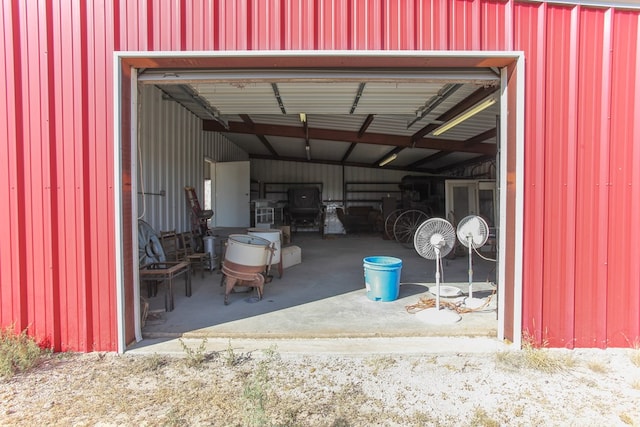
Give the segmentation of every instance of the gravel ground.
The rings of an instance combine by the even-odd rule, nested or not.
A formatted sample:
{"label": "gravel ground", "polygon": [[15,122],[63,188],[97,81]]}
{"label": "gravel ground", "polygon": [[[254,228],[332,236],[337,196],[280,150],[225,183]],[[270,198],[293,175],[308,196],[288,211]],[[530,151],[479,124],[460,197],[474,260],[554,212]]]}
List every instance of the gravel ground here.
{"label": "gravel ground", "polygon": [[444,354],[352,356],[280,354],[276,347],[250,353],[239,353],[230,347],[225,351],[212,353],[185,345],[183,356],[92,354],[55,354],[43,361],[34,369],[0,381],[0,425],[41,426],[183,426],[187,425],[236,426],[530,426],[609,426],[640,425],[640,350],[529,350],[485,354],[448,353]]}

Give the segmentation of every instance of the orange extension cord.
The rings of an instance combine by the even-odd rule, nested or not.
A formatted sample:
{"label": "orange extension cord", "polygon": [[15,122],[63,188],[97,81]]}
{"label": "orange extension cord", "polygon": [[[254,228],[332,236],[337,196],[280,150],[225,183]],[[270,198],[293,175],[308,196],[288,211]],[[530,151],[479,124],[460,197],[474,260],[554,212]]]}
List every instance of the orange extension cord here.
{"label": "orange extension cord", "polygon": [[[487,307],[495,294],[495,289],[482,306],[472,309],[462,307],[462,302],[456,303],[445,301],[440,301],[441,306],[455,311],[460,314],[480,311]],[[411,314],[414,314],[425,309],[436,307],[436,299],[434,298],[421,297],[417,303],[405,306],[406,311]]]}

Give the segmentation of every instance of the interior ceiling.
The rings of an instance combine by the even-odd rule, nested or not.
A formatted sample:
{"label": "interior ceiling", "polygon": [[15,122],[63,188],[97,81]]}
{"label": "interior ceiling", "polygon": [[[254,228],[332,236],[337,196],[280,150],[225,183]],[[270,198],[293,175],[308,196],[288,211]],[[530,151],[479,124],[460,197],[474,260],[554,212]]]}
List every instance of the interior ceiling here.
{"label": "interior ceiling", "polygon": [[[351,166],[380,167],[405,171],[449,174],[466,166],[494,159],[496,154],[496,125],[499,112],[499,75],[495,69],[468,70],[433,70],[429,72],[375,72],[352,74],[345,72],[326,72],[304,73],[293,71],[214,72],[154,70],[139,77],[140,83],[155,84],[165,93],[166,98],[175,100],[203,120],[203,129],[221,133],[248,153],[251,158],[322,163]],[[491,97],[497,102],[440,135],[434,135],[434,129]],[[382,160],[395,154],[395,160],[381,167]],[[302,122],[301,113],[307,117]]]}

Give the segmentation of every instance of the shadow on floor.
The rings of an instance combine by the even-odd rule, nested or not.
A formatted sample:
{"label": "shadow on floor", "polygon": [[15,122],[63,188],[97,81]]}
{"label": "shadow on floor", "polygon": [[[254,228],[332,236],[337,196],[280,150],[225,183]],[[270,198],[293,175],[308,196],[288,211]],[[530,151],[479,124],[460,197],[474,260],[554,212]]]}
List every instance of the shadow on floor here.
{"label": "shadow on floor", "polygon": [[[421,258],[415,250],[406,248],[393,241],[384,240],[378,235],[327,236],[323,239],[316,233],[301,233],[294,234],[292,244],[301,247],[302,263],[285,269],[282,279],[273,269],[274,279],[265,286],[263,301],[257,300],[255,291],[231,294],[228,307],[224,305],[224,290],[220,285],[222,276],[219,271],[206,272],[203,279],[198,271],[192,281],[193,295],[185,298],[183,280],[178,280],[175,286],[175,310],[164,313],[164,288],[162,284],[157,296],[149,299],[150,314],[143,329],[143,338],[210,337],[264,338],[378,337],[410,336],[496,336],[497,319],[495,308],[495,263],[474,258],[474,298],[492,297],[490,308],[478,312],[464,314],[461,321],[451,325],[429,325],[417,319],[404,308],[424,298],[434,298],[428,288],[435,283],[435,261]],[[373,301],[367,298],[364,283],[363,258],[370,256],[393,256],[403,260],[399,298],[389,302]],[[466,256],[443,260],[443,284],[459,287],[464,294],[468,291],[468,260]]]}

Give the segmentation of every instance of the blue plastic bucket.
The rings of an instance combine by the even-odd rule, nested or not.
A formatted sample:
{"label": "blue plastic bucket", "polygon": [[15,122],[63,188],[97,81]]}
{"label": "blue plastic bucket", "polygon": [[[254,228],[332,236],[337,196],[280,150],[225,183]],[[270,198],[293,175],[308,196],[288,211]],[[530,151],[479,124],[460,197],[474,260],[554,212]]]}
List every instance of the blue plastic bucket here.
{"label": "blue plastic bucket", "polygon": [[368,257],[363,260],[366,294],[369,299],[375,301],[393,301],[397,299],[399,294],[400,278],[402,264],[402,260],[397,258],[385,256]]}

